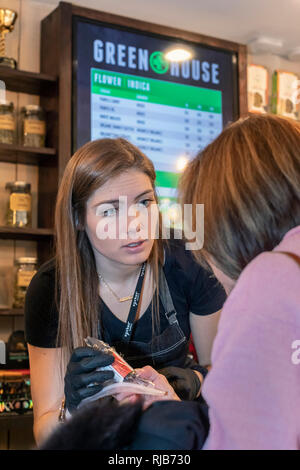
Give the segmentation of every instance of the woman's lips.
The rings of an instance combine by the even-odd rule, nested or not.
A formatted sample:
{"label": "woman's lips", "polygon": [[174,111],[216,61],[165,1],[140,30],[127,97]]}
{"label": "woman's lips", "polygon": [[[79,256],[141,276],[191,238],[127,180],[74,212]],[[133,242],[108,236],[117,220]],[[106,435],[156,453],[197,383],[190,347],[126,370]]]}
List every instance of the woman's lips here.
{"label": "woman's lips", "polygon": [[127,245],[123,246],[123,248],[124,248],[130,252],[136,253],[137,252],[142,251],[146,240],[142,240],[144,241],[131,242],[134,243],[138,243],[138,245],[132,247]]}
{"label": "woman's lips", "polygon": [[142,243],[146,240],[138,240],[131,242],[128,244],[123,246],[125,246],[128,247],[126,246],[133,244]]}

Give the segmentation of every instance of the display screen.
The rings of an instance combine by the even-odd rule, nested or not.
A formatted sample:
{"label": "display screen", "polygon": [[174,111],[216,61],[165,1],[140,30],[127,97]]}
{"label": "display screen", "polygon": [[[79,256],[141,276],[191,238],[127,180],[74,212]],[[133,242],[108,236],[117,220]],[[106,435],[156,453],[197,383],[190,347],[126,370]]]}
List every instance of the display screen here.
{"label": "display screen", "polygon": [[186,162],[213,140],[228,122],[235,120],[238,116],[237,69],[237,55],[233,52],[201,45],[185,41],[180,43],[185,44],[192,53],[192,59],[179,63],[170,62],[165,59],[165,51],[178,44],[178,40],[167,36],[160,36],[91,21],[75,17],[73,27],[73,104],[73,147],[74,151],[88,141],[103,138],[123,137],[139,147],[153,162],[157,174],[156,185],[161,204],[168,206],[176,199],[176,188],[179,175]]}

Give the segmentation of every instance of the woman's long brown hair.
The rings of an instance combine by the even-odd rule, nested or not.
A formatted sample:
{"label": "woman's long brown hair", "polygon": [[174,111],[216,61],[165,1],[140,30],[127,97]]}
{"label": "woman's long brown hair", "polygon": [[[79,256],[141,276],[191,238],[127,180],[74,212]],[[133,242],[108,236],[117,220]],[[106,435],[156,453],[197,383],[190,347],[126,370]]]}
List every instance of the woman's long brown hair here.
{"label": "woman's long brown hair", "polygon": [[[155,190],[155,171],[152,162],[136,147],[124,139],[102,139],[89,142],[79,149],[68,162],[58,192],[55,216],[56,248],[56,299],[59,311],[59,319],[57,341],[57,347],[61,348],[62,355],[61,370],[63,375],[68,360],[74,348],[84,345],[84,338],[88,336],[98,336],[99,304],[99,283],[93,250],[85,231],[86,202],[93,192],[114,177],[128,170],[137,170],[147,175],[151,182],[157,204],[158,200]],[[158,276],[159,264],[164,265],[164,245],[166,241],[162,235],[162,219],[160,214],[159,219],[159,236],[155,240],[148,261],[152,269],[154,281],[156,285],[156,316],[153,312],[153,301],[152,306],[153,332],[159,324],[159,287]]]}
{"label": "woman's long brown hair", "polygon": [[[209,145],[189,163],[179,182],[179,197],[182,204],[191,204],[194,209],[197,204],[204,204],[204,244],[202,249],[193,252],[196,259],[202,264],[207,266],[206,261],[210,259],[221,271],[235,281],[241,272],[252,259],[263,251],[270,251],[279,243],[287,231],[300,224],[300,123],[274,115],[251,115],[232,124],[223,131],[214,142]],[[193,230],[195,225],[195,210],[193,211]]]}

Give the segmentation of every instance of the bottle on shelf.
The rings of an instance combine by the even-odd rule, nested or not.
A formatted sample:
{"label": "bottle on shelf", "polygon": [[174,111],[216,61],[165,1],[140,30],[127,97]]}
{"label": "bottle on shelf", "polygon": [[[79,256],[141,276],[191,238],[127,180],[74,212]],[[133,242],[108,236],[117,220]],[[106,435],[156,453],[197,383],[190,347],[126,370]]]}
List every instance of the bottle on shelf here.
{"label": "bottle on shelf", "polygon": [[14,182],[7,182],[5,188],[10,191],[10,194],[7,207],[6,222],[6,226],[19,227],[31,227],[31,184],[23,181],[18,181]]}

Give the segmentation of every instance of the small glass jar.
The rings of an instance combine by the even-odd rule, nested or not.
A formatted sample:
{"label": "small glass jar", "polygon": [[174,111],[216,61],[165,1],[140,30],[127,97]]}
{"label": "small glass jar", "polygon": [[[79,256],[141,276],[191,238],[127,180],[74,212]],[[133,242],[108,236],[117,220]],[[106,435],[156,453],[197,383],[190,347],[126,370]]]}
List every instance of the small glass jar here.
{"label": "small glass jar", "polygon": [[0,143],[9,144],[13,144],[15,140],[15,127],[16,127],[14,111],[14,106],[12,102],[0,102]]}
{"label": "small glass jar", "polygon": [[22,142],[24,146],[35,147],[45,147],[46,129],[46,125],[45,114],[43,110],[40,106],[36,105],[27,105],[21,109],[22,133],[23,138]]}
{"label": "small glass jar", "polygon": [[31,225],[32,214],[31,207],[32,198],[31,197],[31,184],[21,181],[17,181],[15,182],[7,182],[5,188],[10,191],[10,194],[7,207],[6,223],[8,226],[19,227],[30,227]]}
{"label": "small glass jar", "polygon": [[26,292],[32,278],[37,271],[37,258],[31,257],[22,257],[17,259],[16,260],[16,264],[17,268],[16,270],[14,290],[13,304],[13,308],[24,308]]}

